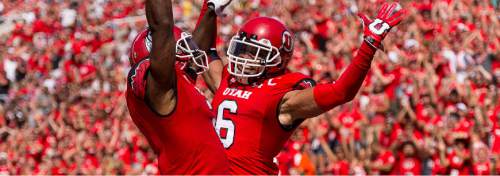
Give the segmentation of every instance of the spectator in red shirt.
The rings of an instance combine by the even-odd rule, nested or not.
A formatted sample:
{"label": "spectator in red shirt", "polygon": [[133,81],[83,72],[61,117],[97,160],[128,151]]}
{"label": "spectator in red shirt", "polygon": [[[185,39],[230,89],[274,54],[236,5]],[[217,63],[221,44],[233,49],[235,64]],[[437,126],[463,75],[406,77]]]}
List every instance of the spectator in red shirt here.
{"label": "spectator in red shirt", "polygon": [[462,175],[466,175],[470,174],[471,159],[471,155],[470,150],[468,146],[469,144],[468,140],[467,140],[463,138],[457,138],[459,139],[455,139],[453,144],[447,153],[448,161],[450,164],[450,170],[448,174],[456,175],[458,174]]}
{"label": "spectator in red shirt", "polygon": [[346,157],[342,148],[340,147],[336,147],[333,151],[331,148],[326,142],[325,140],[321,139],[320,138],[320,142],[323,150],[327,155],[328,160],[331,164],[327,165],[327,170],[331,172],[327,172],[324,174],[342,175],[346,175],[351,174],[349,161]]}
{"label": "spectator in red shirt", "polygon": [[371,161],[367,166],[371,169],[370,174],[382,175],[386,175],[390,174],[393,169],[396,159],[392,151],[385,147],[383,147],[377,144],[371,146],[371,150],[373,150],[376,157],[375,160]]}
{"label": "spectator in red shirt", "polygon": [[[393,172],[386,170],[392,154],[395,159],[391,170],[400,169],[404,166],[422,165],[410,173],[451,174],[452,168],[461,173],[461,168],[469,168],[470,173],[481,174],[489,166],[492,174],[500,174],[500,131],[497,122],[500,117],[500,53],[499,22],[498,18],[499,4],[494,1],[429,1],[400,2],[409,11],[407,23],[398,26],[397,37],[389,37],[385,51],[376,55],[362,91],[351,103],[322,115],[322,122],[316,123],[305,122],[299,140],[292,140],[277,158],[281,174],[327,173],[370,174]],[[73,1],[58,2],[34,0],[30,1],[0,1],[0,151],[7,153],[6,167],[0,167],[0,172],[11,174],[114,174],[153,175],[157,173],[155,154],[141,142],[140,136],[128,117],[123,99],[124,79],[128,70],[128,48],[132,39],[145,25],[143,0]],[[227,17],[220,20],[217,40],[220,52],[242,23],[255,16],[272,16],[284,21],[297,36],[294,53],[289,69],[307,74],[319,82],[333,82],[353,58],[361,27],[356,14],[361,11],[373,14],[376,10],[372,4],[386,2],[382,0],[336,1],[294,1],[251,0],[234,2]],[[193,29],[197,12],[202,0],[184,0],[174,6],[176,22],[186,30]],[[326,129],[322,137],[332,150],[332,156],[320,150],[319,138],[313,134],[321,129]],[[414,147],[408,147],[406,155],[400,145],[411,139],[422,157],[408,155]],[[489,151],[476,150],[473,144],[480,140]],[[472,146],[461,149],[454,141],[458,138]],[[491,153],[493,160],[489,164],[483,160],[485,153]],[[208,92],[205,86],[199,85],[202,91]]]}
{"label": "spectator in red shirt", "polygon": [[472,173],[475,175],[491,175],[492,173],[492,165],[490,159],[489,152],[487,146],[480,140],[479,136],[475,135],[474,135],[471,141],[473,141],[472,154]]}
{"label": "spectator in red shirt", "polygon": [[422,169],[422,161],[419,157],[421,156],[418,151],[417,146],[413,141],[405,141],[397,148],[399,148],[397,156],[396,161],[392,174],[403,175],[421,175],[423,174]]}

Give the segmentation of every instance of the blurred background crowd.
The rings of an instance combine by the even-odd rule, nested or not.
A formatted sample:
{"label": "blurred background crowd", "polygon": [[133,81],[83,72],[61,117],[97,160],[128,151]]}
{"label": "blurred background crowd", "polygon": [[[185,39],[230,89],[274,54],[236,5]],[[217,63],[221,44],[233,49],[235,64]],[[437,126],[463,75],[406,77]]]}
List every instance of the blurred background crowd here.
{"label": "blurred background crowd", "polygon": [[[385,50],[377,53],[370,73],[355,100],[318,117],[304,122],[276,158],[281,174],[351,174],[355,175],[378,174],[500,174],[500,106],[499,102],[500,68],[500,8],[497,0],[424,0],[420,1],[400,1],[409,11],[409,16],[403,24],[394,29],[385,41]],[[146,26],[143,0],[0,0],[0,174],[157,174],[157,166],[154,154],[129,117],[124,97],[126,75],[129,69],[128,52],[131,40]],[[235,0],[228,10],[228,17],[219,20],[218,49],[220,55],[224,56],[227,42],[245,20],[261,15],[278,17],[296,34],[294,57],[289,66],[290,70],[305,73],[321,83],[334,81],[349,63],[361,43],[361,25],[356,15],[360,11],[373,16],[382,0],[298,0],[294,1],[258,0]],[[178,25],[189,31],[193,30],[203,0],[174,1],[174,17]],[[210,100],[211,93],[200,84]]]}

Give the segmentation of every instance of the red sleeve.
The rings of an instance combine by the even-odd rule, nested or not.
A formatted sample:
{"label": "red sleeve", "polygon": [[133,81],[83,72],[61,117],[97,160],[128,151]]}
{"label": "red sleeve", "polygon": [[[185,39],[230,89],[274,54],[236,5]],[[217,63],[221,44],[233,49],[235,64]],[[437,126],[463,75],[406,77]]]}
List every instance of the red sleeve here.
{"label": "red sleeve", "polygon": [[150,62],[149,59],[145,59],[138,63],[133,66],[129,72],[127,80],[127,84],[128,90],[132,92],[135,96],[141,99],[144,99],[146,90],[146,86],[147,80],[146,82],[147,77],[146,77],[150,66]]}
{"label": "red sleeve", "polygon": [[314,88],[314,92],[315,100],[319,107],[326,111],[327,111],[337,106],[345,103],[353,99],[357,93],[361,86],[370,68],[373,57],[376,51],[376,49],[363,42],[352,62],[342,74],[339,79],[335,82],[331,84],[327,84],[319,85]]}

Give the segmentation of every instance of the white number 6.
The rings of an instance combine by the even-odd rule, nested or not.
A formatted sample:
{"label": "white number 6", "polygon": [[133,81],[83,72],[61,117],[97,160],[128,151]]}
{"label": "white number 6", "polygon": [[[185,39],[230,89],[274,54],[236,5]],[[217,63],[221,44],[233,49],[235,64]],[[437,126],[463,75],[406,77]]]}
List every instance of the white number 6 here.
{"label": "white number 6", "polygon": [[[235,127],[233,122],[231,120],[224,118],[224,110],[228,110],[232,114],[236,114],[237,109],[237,105],[235,101],[225,100],[219,105],[217,114],[217,118],[215,124],[215,129],[220,139],[223,144],[224,148],[228,148],[233,144],[234,140]],[[220,135],[222,127],[223,129],[224,127],[227,131],[226,135],[224,137]]]}

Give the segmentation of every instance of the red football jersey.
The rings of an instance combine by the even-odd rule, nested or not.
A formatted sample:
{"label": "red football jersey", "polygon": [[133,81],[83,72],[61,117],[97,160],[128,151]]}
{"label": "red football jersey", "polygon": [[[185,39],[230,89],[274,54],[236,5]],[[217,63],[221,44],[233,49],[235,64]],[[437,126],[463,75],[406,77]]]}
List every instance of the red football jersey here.
{"label": "red football jersey", "polygon": [[401,153],[400,152],[398,160],[396,161],[395,166],[393,170],[393,174],[402,175],[422,175],[422,169],[421,164],[422,164],[420,159],[416,157],[409,157],[405,156]]}
{"label": "red football jersey", "polygon": [[488,114],[491,125],[492,123],[491,133],[490,131],[491,139],[491,150],[493,154],[500,154],[500,124],[498,119],[500,119],[500,105],[498,105],[492,110],[488,111]]}
{"label": "red football jersey", "polygon": [[349,175],[350,167],[350,163],[346,160],[342,160],[334,162],[331,165],[331,173],[329,174],[338,175]]}
{"label": "red football jersey", "polygon": [[217,131],[226,150],[230,163],[230,170],[231,174],[257,174],[259,175],[278,174],[278,167],[273,163],[273,159],[280,151],[296,127],[285,127],[280,124],[278,119],[279,105],[284,95],[292,90],[303,89],[307,87],[312,87],[315,83],[308,77],[299,73],[290,73],[257,82],[250,85],[244,85],[240,84],[224,69],[220,86],[215,95],[212,104],[217,117],[215,125]]}
{"label": "red football jersey", "polygon": [[166,116],[162,116],[151,109],[144,100],[146,89],[146,85],[147,73],[151,62],[147,59],[140,62],[133,67],[130,72],[128,78],[127,94],[126,95],[128,108],[133,121],[144,135],[157,155],[160,174],[228,174],[228,162],[224,152],[224,149],[214,129],[212,121],[213,115],[205,98],[188,79],[183,72],[176,66],[177,85],[176,90],[177,103],[174,111]]}
{"label": "red football jersey", "polygon": [[[373,162],[380,165],[389,165],[394,166],[396,159],[393,154],[390,150],[384,150],[379,153],[376,158]],[[386,175],[390,174],[390,171],[381,171],[377,169],[372,169],[371,173],[375,175]]]}
{"label": "red football jersey", "polygon": [[431,159],[432,161],[430,163],[431,171],[431,175],[445,175],[447,171],[447,167],[444,165],[443,164],[439,155],[439,153],[437,153],[433,155]]}
{"label": "red football jersey", "polygon": [[[449,162],[450,171],[450,175],[468,175],[470,172],[470,164],[469,160],[465,160],[457,154],[456,149],[453,149],[447,153],[448,162]],[[466,150],[462,151],[464,155],[470,156],[470,152],[467,148]]]}
{"label": "red football jersey", "polygon": [[476,175],[491,175],[491,169],[490,162],[488,161],[484,162],[481,162],[475,163],[472,165],[473,169],[473,174]]}

